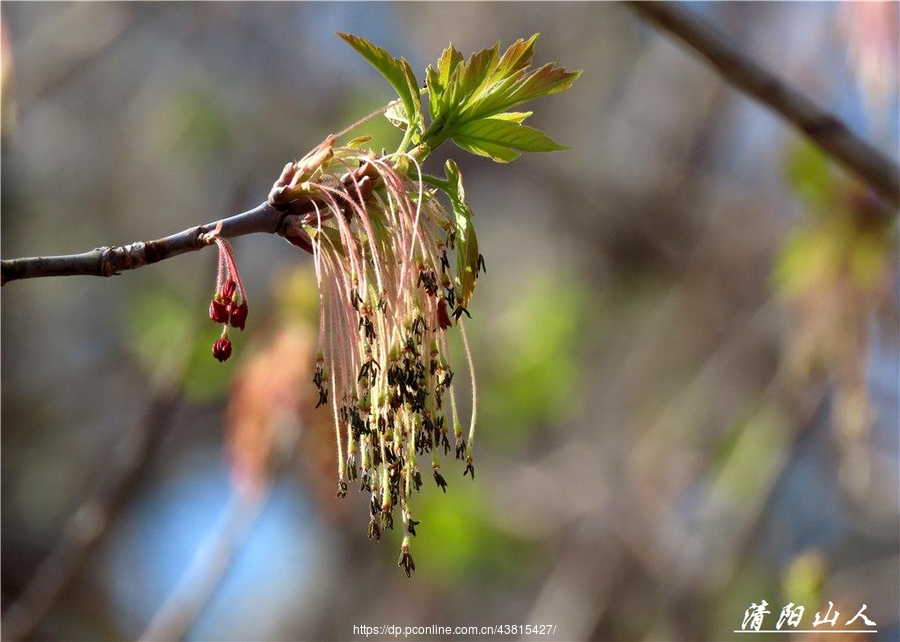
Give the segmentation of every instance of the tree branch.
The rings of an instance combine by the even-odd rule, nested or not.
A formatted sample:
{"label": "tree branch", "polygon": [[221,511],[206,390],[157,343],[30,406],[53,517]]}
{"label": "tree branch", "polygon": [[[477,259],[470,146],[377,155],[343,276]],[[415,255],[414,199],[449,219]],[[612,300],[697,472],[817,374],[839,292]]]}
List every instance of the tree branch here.
{"label": "tree branch", "polygon": [[[294,245],[312,254],[311,239],[302,226],[316,220],[318,210],[326,205],[316,197],[306,194],[296,197],[288,187],[299,166],[289,162],[271,190],[267,201],[252,209],[220,220],[187,229],[154,241],[140,241],[121,246],[101,247],[85,253],[46,257],[32,257],[3,260],[0,275],[0,285],[5,285],[10,281],[29,278],[78,275],[111,276],[203,248],[214,243],[216,237],[231,238],[256,233],[278,234]],[[349,213],[352,200],[364,201],[368,199],[379,179],[369,164],[365,164],[346,175],[340,180],[346,193],[342,197]],[[311,154],[330,148],[334,140],[332,135]],[[319,215],[324,220],[332,214],[324,213]],[[308,164],[314,164],[321,161],[315,157]]]}
{"label": "tree branch", "polygon": [[101,247],[85,253],[59,256],[21,258],[2,261],[2,285],[14,280],[41,277],[79,275],[112,276],[126,270],[134,269],[185,253],[198,250],[213,243],[213,234],[221,222],[218,236],[229,238],[255,233],[275,233],[279,231],[285,215],[267,202],[252,209],[215,222],[190,228],[160,239],[146,242],[140,241],[121,246]]}
{"label": "tree branch", "polygon": [[270,495],[270,488],[251,496],[243,496],[237,492],[233,493],[218,523],[204,538],[183,575],[139,638],[142,641],[170,640],[175,641],[183,639],[220,585],[255,524]]}
{"label": "tree branch", "polygon": [[894,208],[900,208],[900,169],[896,162],[865,141],[854,135],[844,123],[741,52],[709,22],[672,2],[630,2],[630,8],[658,27],[681,39],[710,62],[728,83],[777,112],[807,135],[811,140],[873,189]]}

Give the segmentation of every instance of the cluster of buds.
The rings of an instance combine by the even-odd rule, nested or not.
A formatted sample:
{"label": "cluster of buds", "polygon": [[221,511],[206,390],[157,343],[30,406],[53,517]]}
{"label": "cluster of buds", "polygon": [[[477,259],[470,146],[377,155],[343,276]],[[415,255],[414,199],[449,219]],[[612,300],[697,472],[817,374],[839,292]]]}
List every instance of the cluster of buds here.
{"label": "cluster of buds", "polygon": [[217,275],[216,291],[210,303],[209,310],[209,317],[213,322],[223,324],[223,329],[221,335],[214,343],[212,349],[213,356],[220,362],[224,362],[231,356],[232,346],[229,336],[229,325],[243,331],[249,312],[248,302],[244,290],[234,259],[232,249],[226,240],[219,237],[214,237],[219,251],[219,263]]}
{"label": "cluster of buds", "polygon": [[[360,491],[370,494],[368,536],[377,541],[385,529],[394,529],[394,509],[400,510],[404,533],[399,565],[409,577],[414,569],[409,542],[419,522],[412,518],[410,496],[423,485],[419,459],[428,456],[433,480],[446,493],[447,485],[437,454],[454,452],[465,464],[464,474],[475,475],[472,454],[474,431],[474,375],[461,315],[468,314],[460,278],[452,272],[447,253],[454,248],[455,220],[439,200],[436,193],[398,167],[420,169],[412,157],[385,158],[350,148],[334,148],[330,139],[306,158],[286,167],[277,187],[279,200],[312,202],[312,208],[299,222],[314,259],[320,303],[318,356],[313,381],[318,390],[318,405],[332,406],[338,461],[338,497],[345,497],[350,482],[358,481]],[[461,328],[472,377],[473,413],[468,439],[464,439],[457,411],[446,333],[455,323]],[[451,446],[449,431],[452,422],[455,444]]]}

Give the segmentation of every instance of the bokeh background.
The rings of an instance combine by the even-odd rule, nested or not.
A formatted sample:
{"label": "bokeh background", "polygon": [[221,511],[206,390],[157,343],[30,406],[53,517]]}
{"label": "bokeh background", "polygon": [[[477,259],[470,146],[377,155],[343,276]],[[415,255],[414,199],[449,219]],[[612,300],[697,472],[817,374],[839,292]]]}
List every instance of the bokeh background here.
{"label": "bokeh background", "polygon": [[[353,640],[353,626],[556,624],[551,640],[719,640],[735,638],[750,603],[768,602],[770,630],[787,602],[805,606],[803,629],[833,601],[840,628],[864,603],[883,640],[899,638],[898,283],[895,217],[779,119],[730,88],[686,49],[644,25],[625,6],[603,3],[23,3],[2,4],[2,257],[57,254],[160,236],[261,203],[284,164],[391,98],[390,87],[333,32],[355,32],[409,59],[419,75],[449,42],[466,53],[541,31],[535,59],[585,71],[572,90],[536,103],[533,122],[571,150],[522,158],[503,167],[449,148],[434,156],[432,168],[450,153],[461,163],[488,271],[476,291],[469,328],[478,376],[477,480],[449,464],[447,495],[428,484],[420,494],[413,580],[396,568],[398,537],[367,541],[365,497],[336,498],[330,412],[312,410],[316,300],[311,258],[276,237],[248,236],[234,243],[252,305],[249,323],[227,365],[208,354],[218,329],[205,317],[215,278],[215,251],[198,252],[111,279],[80,277],[16,282],[2,288],[2,639]],[[898,158],[897,3],[689,4],[713,21],[747,52],[833,111],[888,155]],[[390,125],[377,119],[364,128],[388,148],[399,139]]]}

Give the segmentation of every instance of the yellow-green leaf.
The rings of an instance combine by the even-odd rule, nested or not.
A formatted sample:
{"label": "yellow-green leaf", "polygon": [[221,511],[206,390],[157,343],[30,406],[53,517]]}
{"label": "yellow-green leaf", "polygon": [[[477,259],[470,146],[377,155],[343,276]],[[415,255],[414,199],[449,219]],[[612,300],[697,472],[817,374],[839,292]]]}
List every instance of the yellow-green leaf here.
{"label": "yellow-green leaf", "polygon": [[554,94],[568,89],[580,75],[582,71],[570,72],[549,63],[529,73],[521,70],[491,86],[489,90],[467,102],[460,115],[462,120],[476,120],[504,112],[516,106],[537,98]]}
{"label": "yellow-green leaf", "polygon": [[475,286],[478,272],[478,245],[472,220],[473,213],[465,201],[465,195],[461,174],[457,165],[452,159],[447,159],[445,166],[446,174],[450,187],[446,192],[450,198],[456,225],[456,246],[457,262],[456,285],[456,297],[458,304],[464,308],[467,307]]}
{"label": "yellow-green leaf", "polygon": [[394,58],[384,49],[364,38],[350,34],[338,32],[339,36],[352,47],[388,80],[402,102],[407,115],[417,127],[421,125],[421,107],[418,92],[418,85],[407,60]]}
{"label": "yellow-green leaf", "polygon": [[517,158],[520,152],[546,152],[566,149],[555,142],[539,130],[520,124],[513,117],[509,120],[502,118],[487,118],[467,123],[456,129],[453,138],[454,142],[463,148],[474,153],[488,156],[499,162],[508,162]]}
{"label": "yellow-green leaf", "polygon": [[536,33],[526,41],[521,39],[510,45],[504,53],[496,67],[494,74],[489,78],[492,82],[501,79],[525,68],[529,66],[533,57],[535,43],[540,34]]}

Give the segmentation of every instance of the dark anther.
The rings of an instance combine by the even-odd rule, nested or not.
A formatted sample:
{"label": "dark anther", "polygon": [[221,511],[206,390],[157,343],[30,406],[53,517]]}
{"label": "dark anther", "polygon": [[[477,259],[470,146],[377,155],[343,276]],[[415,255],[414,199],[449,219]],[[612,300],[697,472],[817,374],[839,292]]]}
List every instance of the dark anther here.
{"label": "dark anther", "polygon": [[455,459],[462,460],[466,452],[466,444],[464,439],[460,436],[456,438],[455,447]]}
{"label": "dark anther", "polygon": [[383,510],[380,515],[381,525],[381,529],[384,530],[390,529],[393,530],[393,517],[391,512]]}
{"label": "dark anther", "polygon": [[422,270],[419,274],[417,285],[421,285],[425,289],[426,293],[432,296],[436,295],[438,289],[436,276],[433,270],[426,271]]}
{"label": "dark anther", "polygon": [[441,263],[442,272],[444,272],[450,268],[449,259],[447,258],[446,250],[442,252]]}
{"label": "dark anther", "polygon": [[446,287],[446,291],[445,298],[449,306],[452,307],[454,306],[456,301],[455,290],[453,287]]}
{"label": "dark anther", "polygon": [[411,518],[409,518],[407,524],[407,530],[411,535],[416,536],[415,527],[421,523],[420,521],[414,520]]}
{"label": "dark anther", "polygon": [[339,479],[338,486],[337,497],[342,498],[346,497],[347,491],[348,490],[347,483],[343,479]]}
{"label": "dark anther", "polygon": [[420,315],[414,321],[411,329],[417,340],[417,341],[421,342],[425,331],[429,330],[428,329],[423,317]]}
{"label": "dark anther", "polygon": [[446,481],[440,473],[438,468],[434,468],[433,473],[436,484],[442,489],[444,493],[446,493],[447,483]]}
{"label": "dark anther", "polygon": [[477,266],[477,270],[479,270],[484,273],[486,273],[486,266],[483,255],[479,253],[478,258]]}
{"label": "dark anther", "polygon": [[367,536],[370,540],[374,540],[376,541],[380,540],[381,533],[380,528],[377,521],[373,515],[370,519],[367,532]]}
{"label": "dark anther", "polygon": [[474,467],[473,460],[470,454],[466,459],[466,467],[463,476],[467,474],[471,474],[471,477],[474,481]]}
{"label": "dark anther", "polygon": [[471,315],[465,307],[460,305],[455,308],[453,315],[457,322],[462,315],[464,312],[468,318],[472,319]]}
{"label": "dark anther", "polygon": [[[395,481],[390,487],[390,493],[392,505],[396,505],[399,500],[399,486]],[[393,518],[391,518],[391,528],[393,523]]]}
{"label": "dark anther", "polygon": [[381,370],[378,362],[373,359],[371,359],[361,365],[357,381],[359,382],[365,379],[370,379],[370,385],[374,385],[377,377],[377,370]]}
{"label": "dark anther", "polygon": [[412,573],[415,569],[415,565],[412,557],[407,548],[403,548],[398,561],[398,565],[402,568],[409,579]]}
{"label": "dark anther", "polygon": [[423,388],[419,388],[416,393],[415,398],[412,402],[413,408],[415,410],[421,411],[424,407],[426,402],[426,392]]}

